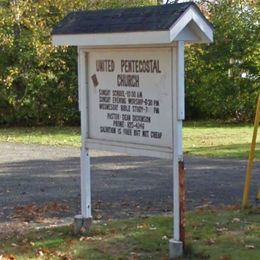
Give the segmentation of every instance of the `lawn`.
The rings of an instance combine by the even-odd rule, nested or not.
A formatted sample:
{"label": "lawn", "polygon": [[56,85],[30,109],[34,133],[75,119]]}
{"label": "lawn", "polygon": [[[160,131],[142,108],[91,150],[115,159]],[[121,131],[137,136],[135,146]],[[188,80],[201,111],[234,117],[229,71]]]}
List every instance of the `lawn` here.
{"label": "lawn", "polygon": [[11,142],[29,144],[34,144],[55,145],[53,146],[59,145],[79,147],[80,145],[80,131],[79,127],[34,127],[28,128],[30,127],[18,127],[14,128],[0,128],[0,142]]}
{"label": "lawn", "polygon": [[[168,259],[168,241],[171,236],[172,224],[172,220],[170,216],[162,216],[160,217],[150,217],[120,221],[97,222],[92,225],[91,231],[87,234],[77,236],[73,234],[71,226],[52,228],[32,232],[26,235],[15,236],[1,241],[0,248],[0,259],[7,259],[94,259]],[[207,208],[187,213],[186,247],[184,259],[237,259],[259,259],[260,253],[260,235],[259,210],[243,212],[233,206],[222,209]]]}
{"label": "lawn", "polygon": [[[228,124],[213,122],[186,122],[184,125],[183,137],[184,135],[184,150],[186,154],[211,157],[248,158],[248,153],[249,153],[253,130],[253,124]],[[80,146],[80,132],[79,128],[73,127],[64,127],[60,128],[56,127],[39,127],[37,128],[0,128],[0,141],[16,142],[28,144],[34,143],[38,144],[59,145],[64,145],[78,147]],[[259,140],[256,149],[256,159],[260,159],[260,146]]]}
{"label": "lawn", "polygon": [[[212,157],[246,158],[247,160],[249,154],[251,141],[252,141],[253,129],[253,124],[227,124],[212,122],[187,122],[184,126],[184,149],[185,153],[194,155]],[[260,146],[259,139],[260,141],[259,132],[257,141],[255,158],[260,160]]]}

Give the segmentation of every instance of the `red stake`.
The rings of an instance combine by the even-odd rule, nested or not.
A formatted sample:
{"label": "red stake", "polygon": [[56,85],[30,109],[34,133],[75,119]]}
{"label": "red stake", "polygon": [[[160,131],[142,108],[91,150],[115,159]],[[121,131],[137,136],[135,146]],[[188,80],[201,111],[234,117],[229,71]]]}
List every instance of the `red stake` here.
{"label": "red stake", "polygon": [[184,163],[183,161],[179,161],[179,187],[180,207],[180,239],[183,243],[183,247],[185,244],[185,176]]}

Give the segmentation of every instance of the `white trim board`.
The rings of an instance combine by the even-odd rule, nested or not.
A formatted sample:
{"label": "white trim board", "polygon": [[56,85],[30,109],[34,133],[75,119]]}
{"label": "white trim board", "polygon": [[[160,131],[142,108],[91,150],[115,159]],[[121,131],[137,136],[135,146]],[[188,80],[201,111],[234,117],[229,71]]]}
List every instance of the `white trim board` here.
{"label": "white trim board", "polygon": [[135,144],[119,142],[95,139],[86,139],[86,148],[88,149],[92,149],[122,153],[134,156],[144,156],[160,158],[168,159],[172,159],[173,156],[173,152],[171,148],[160,147],[156,146],[146,145]]}
{"label": "white trim board", "polygon": [[[211,27],[203,18],[199,12],[192,6],[191,5],[184,13],[172,26],[170,29],[170,41],[174,41],[179,40],[192,42],[203,43],[209,43],[213,41],[213,31]],[[189,33],[189,34],[181,33],[187,29],[188,27]],[[182,35],[182,39],[179,39],[179,35]],[[197,40],[193,37],[198,37],[198,39]],[[192,32],[195,35],[191,35]]]}

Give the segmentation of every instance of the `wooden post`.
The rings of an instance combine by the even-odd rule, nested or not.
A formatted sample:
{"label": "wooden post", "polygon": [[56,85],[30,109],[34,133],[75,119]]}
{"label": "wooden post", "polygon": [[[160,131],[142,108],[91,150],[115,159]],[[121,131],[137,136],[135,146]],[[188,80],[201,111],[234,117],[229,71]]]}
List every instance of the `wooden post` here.
{"label": "wooden post", "polygon": [[245,182],[243,195],[242,206],[243,208],[247,208],[248,207],[249,195],[251,179],[252,176],[253,164],[255,154],[255,150],[257,134],[259,124],[260,120],[260,94],[258,97],[256,112],[254,124],[254,128],[251,146],[248,163],[247,168],[246,177]]}
{"label": "wooden post", "polygon": [[181,161],[179,163],[179,172],[180,190],[180,241],[184,242],[183,243],[183,248],[185,245],[185,174],[184,163],[185,162]]}

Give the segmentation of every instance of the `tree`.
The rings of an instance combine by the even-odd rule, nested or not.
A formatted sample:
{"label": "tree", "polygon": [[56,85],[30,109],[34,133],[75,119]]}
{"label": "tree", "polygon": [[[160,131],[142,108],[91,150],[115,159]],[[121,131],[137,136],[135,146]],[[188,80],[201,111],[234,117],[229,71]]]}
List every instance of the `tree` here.
{"label": "tree", "polygon": [[19,124],[56,124],[60,125],[65,124],[74,124],[79,122],[79,118],[77,104],[77,78],[76,49],[71,47],[54,47],[51,43],[51,32],[54,26],[69,12],[73,10],[81,10],[142,5],[151,4],[156,1],[140,0],[142,1],[132,0],[123,1],[107,0],[103,1],[67,0],[0,0],[0,36],[1,40],[0,45],[0,123]]}
{"label": "tree", "polygon": [[220,1],[201,1],[203,5],[203,10],[207,10],[207,14],[212,22],[215,30],[214,35],[214,41],[212,44],[203,46],[189,46],[186,57],[187,71],[187,113],[189,117],[202,117],[228,119],[233,118],[237,120],[247,120],[253,118],[256,97],[260,91],[259,80],[260,60],[259,23],[258,18],[260,14],[256,4],[252,1],[239,1],[224,0]]}

